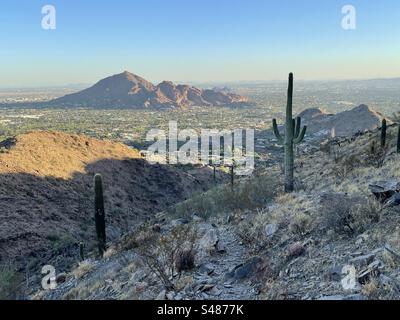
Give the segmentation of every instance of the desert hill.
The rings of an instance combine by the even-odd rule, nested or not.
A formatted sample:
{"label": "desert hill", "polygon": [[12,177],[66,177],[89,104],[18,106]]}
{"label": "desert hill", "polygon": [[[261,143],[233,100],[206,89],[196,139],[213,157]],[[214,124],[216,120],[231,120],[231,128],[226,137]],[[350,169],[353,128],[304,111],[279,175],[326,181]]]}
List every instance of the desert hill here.
{"label": "desert hill", "polygon": [[[333,153],[325,148],[315,152],[301,154],[295,162],[296,191],[290,194],[283,194],[281,167],[277,165],[260,171],[254,176],[237,182],[232,193],[229,186],[221,186],[179,204],[170,215],[160,214],[111,246],[103,260],[89,258],[81,263],[68,274],[54,291],[40,291],[33,297],[37,299],[154,299],[171,300],[194,299],[225,299],[339,300],[400,299],[400,245],[399,234],[400,214],[399,203],[389,203],[372,195],[369,185],[378,181],[400,181],[400,160],[396,150],[397,127],[388,127],[387,149],[370,148],[379,144],[380,132],[376,130],[352,137],[344,137]],[[154,266],[164,266],[164,278],[155,272]],[[176,248],[187,250],[185,255],[170,255]],[[172,276],[166,267],[171,263],[175,266]],[[196,237],[188,236],[190,230],[196,230]],[[177,224],[177,218],[187,221]],[[188,264],[188,257],[195,260]]]}
{"label": "desert hill", "polygon": [[336,136],[344,137],[353,135],[357,133],[378,128],[381,124],[384,117],[378,112],[373,109],[373,108],[366,105],[361,105],[352,109],[335,114],[328,113],[323,110],[316,108],[307,109],[299,114],[303,121],[308,127],[309,133],[323,136],[331,133],[331,130],[334,128]]}
{"label": "desert hill", "polygon": [[110,241],[115,240],[132,227],[137,221],[141,221],[173,204],[186,199],[195,190],[204,190],[213,177],[208,171],[186,170],[160,165],[151,165],[140,156],[138,152],[122,144],[87,137],[56,132],[33,132],[18,136],[1,143],[0,164],[0,261],[17,261],[16,265],[23,267],[37,263],[53,263],[65,268],[70,261],[76,262],[79,242],[84,242],[89,251],[95,239],[93,216],[93,177],[97,172],[103,175],[105,191],[108,233]]}
{"label": "desert hill", "polygon": [[176,85],[169,81],[165,81],[157,85],[154,85],[146,80],[132,73],[125,71],[125,72],[105,78],[97,83],[93,86],[77,93],[70,94],[60,98],[50,101],[50,105],[65,106],[73,106],[101,108],[116,108],[120,107],[127,108],[160,108],[200,106],[234,106],[243,104],[248,101],[245,97],[228,92],[219,91],[210,89],[204,90],[194,87],[186,85]]}

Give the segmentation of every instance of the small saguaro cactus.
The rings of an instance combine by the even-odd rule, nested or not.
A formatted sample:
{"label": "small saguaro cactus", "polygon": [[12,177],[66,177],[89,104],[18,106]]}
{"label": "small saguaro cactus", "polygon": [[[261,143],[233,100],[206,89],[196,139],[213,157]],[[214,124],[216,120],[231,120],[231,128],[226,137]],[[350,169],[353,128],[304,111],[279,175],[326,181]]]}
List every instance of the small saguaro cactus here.
{"label": "small saguaro cactus", "polygon": [[233,192],[234,188],[234,173],[235,167],[234,169],[234,165],[233,163],[230,167],[231,184],[231,189]]}
{"label": "small saguaro cactus", "polygon": [[81,262],[85,260],[84,245],[84,243],[82,242],[80,243],[79,244],[79,248],[80,260]]}
{"label": "small saguaro cactus", "polygon": [[400,123],[398,126],[397,142],[397,153],[400,153]]}
{"label": "small saguaro cactus", "polygon": [[95,185],[95,221],[96,231],[98,243],[98,247],[100,256],[104,256],[103,255],[106,249],[106,240],[105,217],[104,203],[103,188],[103,182],[101,174],[96,174],[94,179]]}
{"label": "small saguaro cactus", "polygon": [[289,75],[288,97],[287,101],[286,114],[285,135],[283,138],[279,132],[279,131],[276,119],[273,119],[273,127],[274,133],[277,139],[279,144],[284,146],[284,159],[285,181],[285,192],[289,193],[294,191],[294,145],[301,143],[303,141],[307,128],[305,125],[301,130],[301,118],[293,119],[293,112],[292,108],[293,100],[293,75],[291,72]]}
{"label": "small saguaro cactus", "polygon": [[381,146],[383,149],[386,145],[386,141],[387,127],[387,123],[386,119],[384,119],[382,120],[381,135]]}

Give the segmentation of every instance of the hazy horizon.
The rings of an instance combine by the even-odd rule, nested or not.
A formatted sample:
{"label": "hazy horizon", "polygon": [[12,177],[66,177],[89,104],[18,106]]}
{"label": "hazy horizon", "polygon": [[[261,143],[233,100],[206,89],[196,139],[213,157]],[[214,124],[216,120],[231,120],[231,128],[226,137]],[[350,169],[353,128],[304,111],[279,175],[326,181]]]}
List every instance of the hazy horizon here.
{"label": "hazy horizon", "polygon": [[[154,84],[158,84],[164,81],[171,81],[176,84],[185,84],[203,86],[244,85],[266,84],[277,83],[282,83],[286,84],[288,78],[282,79],[258,80],[245,80],[223,81],[203,81],[181,80],[168,79],[156,80],[151,80],[140,74],[136,74],[142,77]],[[0,90],[4,90],[21,89],[21,90],[28,89],[46,89],[69,88],[74,88],[79,89],[91,87],[99,81],[107,77],[118,74],[119,73],[112,73],[94,81],[91,83],[81,83],[77,82],[73,83],[69,83],[32,85],[27,84],[16,86],[12,86],[0,85]],[[335,79],[296,79],[297,82],[342,82],[375,81],[395,81],[400,80],[400,76],[396,77],[369,78],[361,79],[363,78]]]}

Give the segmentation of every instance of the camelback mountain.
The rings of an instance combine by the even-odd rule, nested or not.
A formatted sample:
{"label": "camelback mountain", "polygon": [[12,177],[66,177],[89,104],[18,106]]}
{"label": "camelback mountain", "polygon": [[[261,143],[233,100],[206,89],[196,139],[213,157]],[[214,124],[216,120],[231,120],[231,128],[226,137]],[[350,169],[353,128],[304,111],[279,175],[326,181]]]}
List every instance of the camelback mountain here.
{"label": "camelback mountain", "polygon": [[[141,220],[189,197],[193,191],[202,191],[212,179],[212,174],[208,170],[196,169],[184,170],[168,166],[152,165],[140,156],[139,152],[119,143],[94,139],[89,137],[53,132],[34,132],[21,135],[1,143],[0,168],[0,261],[15,260],[19,261],[21,266],[25,266],[29,263],[51,261],[55,264],[67,265],[68,258],[72,256],[71,261],[75,262],[79,242],[84,242],[88,250],[95,240],[93,203],[94,199],[93,178],[96,173],[103,174],[107,215],[107,234],[110,241],[117,239],[134,225],[136,221]],[[55,262],[50,259],[58,257]]]}
{"label": "camelback mountain", "polygon": [[91,87],[82,91],[64,96],[49,102],[52,105],[75,107],[110,108],[172,108],[170,107],[180,108],[194,106],[239,106],[247,103],[247,99],[242,96],[228,92],[209,89],[203,90],[192,86],[184,85],[176,85],[169,81],[165,81],[157,85],[154,85],[146,80],[132,73],[125,71],[125,72],[103,79]]}

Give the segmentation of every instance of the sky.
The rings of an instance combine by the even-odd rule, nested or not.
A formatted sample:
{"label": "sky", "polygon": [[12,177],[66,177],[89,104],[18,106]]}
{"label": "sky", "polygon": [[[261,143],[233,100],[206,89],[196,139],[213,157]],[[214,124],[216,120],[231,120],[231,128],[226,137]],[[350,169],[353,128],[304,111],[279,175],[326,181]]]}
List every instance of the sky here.
{"label": "sky", "polygon": [[[127,70],[142,76],[155,83],[164,80],[172,80],[178,82],[222,82],[280,80],[286,79],[289,72],[294,72],[297,79],[313,80],[324,79],[356,79],[400,77],[400,1],[394,0],[199,0],[116,0],[111,1],[77,0],[0,0],[0,87],[61,85],[81,83],[93,83],[107,76]],[[53,5],[56,9],[56,30],[46,30],[42,28],[42,8],[46,5]],[[342,8],[346,5],[352,5],[356,10],[356,29],[348,30],[342,29]]]}

